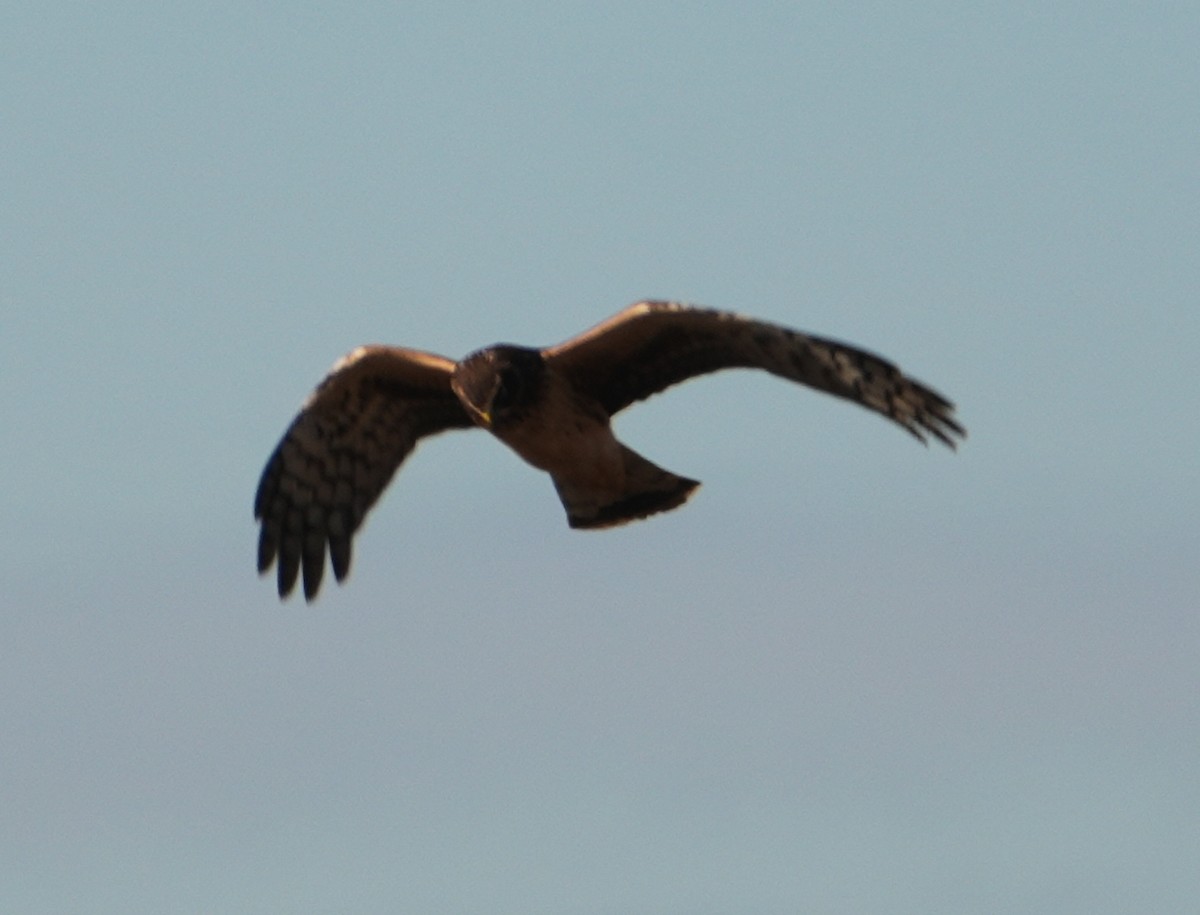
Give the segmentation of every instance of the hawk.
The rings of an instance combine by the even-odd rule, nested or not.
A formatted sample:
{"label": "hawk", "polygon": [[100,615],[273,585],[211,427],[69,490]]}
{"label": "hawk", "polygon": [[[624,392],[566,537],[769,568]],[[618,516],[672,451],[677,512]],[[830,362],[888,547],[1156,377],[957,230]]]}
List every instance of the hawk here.
{"label": "hawk", "polygon": [[689,498],[700,482],[662,469],[616,440],[610,418],[630,405],[689,378],[727,368],[756,368],[855,402],[887,417],[924,442],[928,434],[952,448],[966,432],[953,416],[953,403],[880,357],[848,345],[735,314],[662,301],[642,301],[573,338],[544,350],[500,343],[477,351],[458,362],[423,351],[382,345],[360,346],[338,361],[305,402],[266,464],[256,493],[254,514],[261,523],[257,561],[260,575],[276,564],[280,598],[289,596],[302,571],[305,598],[311,602],[319,590],[328,553],[336,580],[344,581],[350,568],[352,537],[404,459],[422,438],[453,429],[482,427],[552,479],[572,529],[606,528],[677,508]]}

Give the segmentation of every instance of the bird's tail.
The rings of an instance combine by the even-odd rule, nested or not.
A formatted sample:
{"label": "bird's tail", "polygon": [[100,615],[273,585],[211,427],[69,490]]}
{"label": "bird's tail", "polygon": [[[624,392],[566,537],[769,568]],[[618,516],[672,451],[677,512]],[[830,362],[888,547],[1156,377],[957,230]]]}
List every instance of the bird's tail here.
{"label": "bird's tail", "polygon": [[619,490],[592,487],[554,477],[556,489],[567,513],[571,528],[589,529],[611,527],[676,508],[683,504],[699,485],[698,481],[679,476],[661,468],[626,447],[620,446],[624,465],[624,484]]}

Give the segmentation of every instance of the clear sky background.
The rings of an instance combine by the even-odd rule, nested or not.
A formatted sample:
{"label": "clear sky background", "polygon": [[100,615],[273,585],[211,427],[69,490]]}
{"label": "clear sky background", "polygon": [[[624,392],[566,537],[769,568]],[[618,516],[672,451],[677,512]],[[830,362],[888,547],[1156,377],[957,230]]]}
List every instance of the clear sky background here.
{"label": "clear sky background", "polygon": [[[0,466],[4,521],[0,537],[0,908],[9,912],[907,913],[1184,912],[1200,899],[1200,296],[1200,12],[1193,3],[665,4],[9,3],[0,15]],[[303,398],[337,356],[363,342],[391,342],[457,355],[493,341],[556,343],[642,297],[677,298],[752,314],[878,350],[955,399],[971,437],[958,454],[922,446],[878,417],[765,376],[730,372],[682,386],[618,418],[618,432],[647,458],[706,483],[686,509],[610,533],[570,532],[549,481],[480,432],[423,443],[366,523],[348,584],[284,605],[254,572],[253,492],[263,463]]]}

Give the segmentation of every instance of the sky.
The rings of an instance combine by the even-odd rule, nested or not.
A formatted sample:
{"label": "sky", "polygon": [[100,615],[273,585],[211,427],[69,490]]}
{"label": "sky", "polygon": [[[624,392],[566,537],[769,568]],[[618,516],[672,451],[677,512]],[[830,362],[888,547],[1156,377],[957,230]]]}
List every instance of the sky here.
{"label": "sky", "polygon": [[[787,913],[1183,912],[1200,899],[1200,429],[1195,348],[1200,342],[1200,11],[1183,3],[374,3],[9,3],[0,14],[0,469],[5,526],[0,534],[0,909],[26,913]],[[494,341],[550,345],[650,296],[695,302],[846,340],[883,354],[954,399],[971,436],[957,452],[923,447],[877,416],[762,374],[730,371],[683,385],[617,417],[621,438],[653,462],[706,483],[683,510],[608,532],[569,531],[550,482],[482,432],[446,434],[417,448],[359,534],[352,576],[308,606],[256,576],[252,495],[265,460],[307,393],[341,353],[377,341],[459,356]]]}

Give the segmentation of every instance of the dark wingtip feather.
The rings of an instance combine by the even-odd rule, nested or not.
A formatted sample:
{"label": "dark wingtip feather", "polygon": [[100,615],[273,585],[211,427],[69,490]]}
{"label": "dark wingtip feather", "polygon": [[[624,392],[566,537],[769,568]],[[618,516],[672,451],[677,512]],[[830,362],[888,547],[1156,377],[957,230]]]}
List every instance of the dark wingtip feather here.
{"label": "dark wingtip feather", "polygon": [[966,429],[951,416],[954,409],[953,404],[944,401],[941,408],[931,419],[926,428],[951,450],[956,451],[959,443],[957,439],[961,440],[967,437]]}
{"label": "dark wingtip feather", "polygon": [[897,420],[898,424],[918,441],[923,445],[928,446],[927,438],[921,427],[911,420]]}
{"label": "dark wingtip feather", "polygon": [[957,443],[944,432],[940,429],[935,427],[930,427],[930,432],[942,443],[953,451],[957,451]]}
{"label": "dark wingtip feather", "polygon": [[311,603],[319,591],[323,576],[325,561],[325,540],[323,534],[317,531],[310,531],[305,539],[302,557],[302,569],[305,600]]}
{"label": "dark wingtip feather", "polygon": [[277,541],[274,533],[270,525],[263,523],[258,540],[257,561],[257,571],[261,575],[268,571],[274,562],[277,551]]}
{"label": "dark wingtip feather", "polygon": [[329,547],[331,563],[336,581],[341,582],[345,580],[350,570],[352,551],[352,542],[350,536],[335,536],[330,539]]}
{"label": "dark wingtip feather", "polygon": [[300,545],[289,538],[283,542],[277,556],[277,580],[279,597],[284,598],[289,596],[294,589],[300,570]]}

